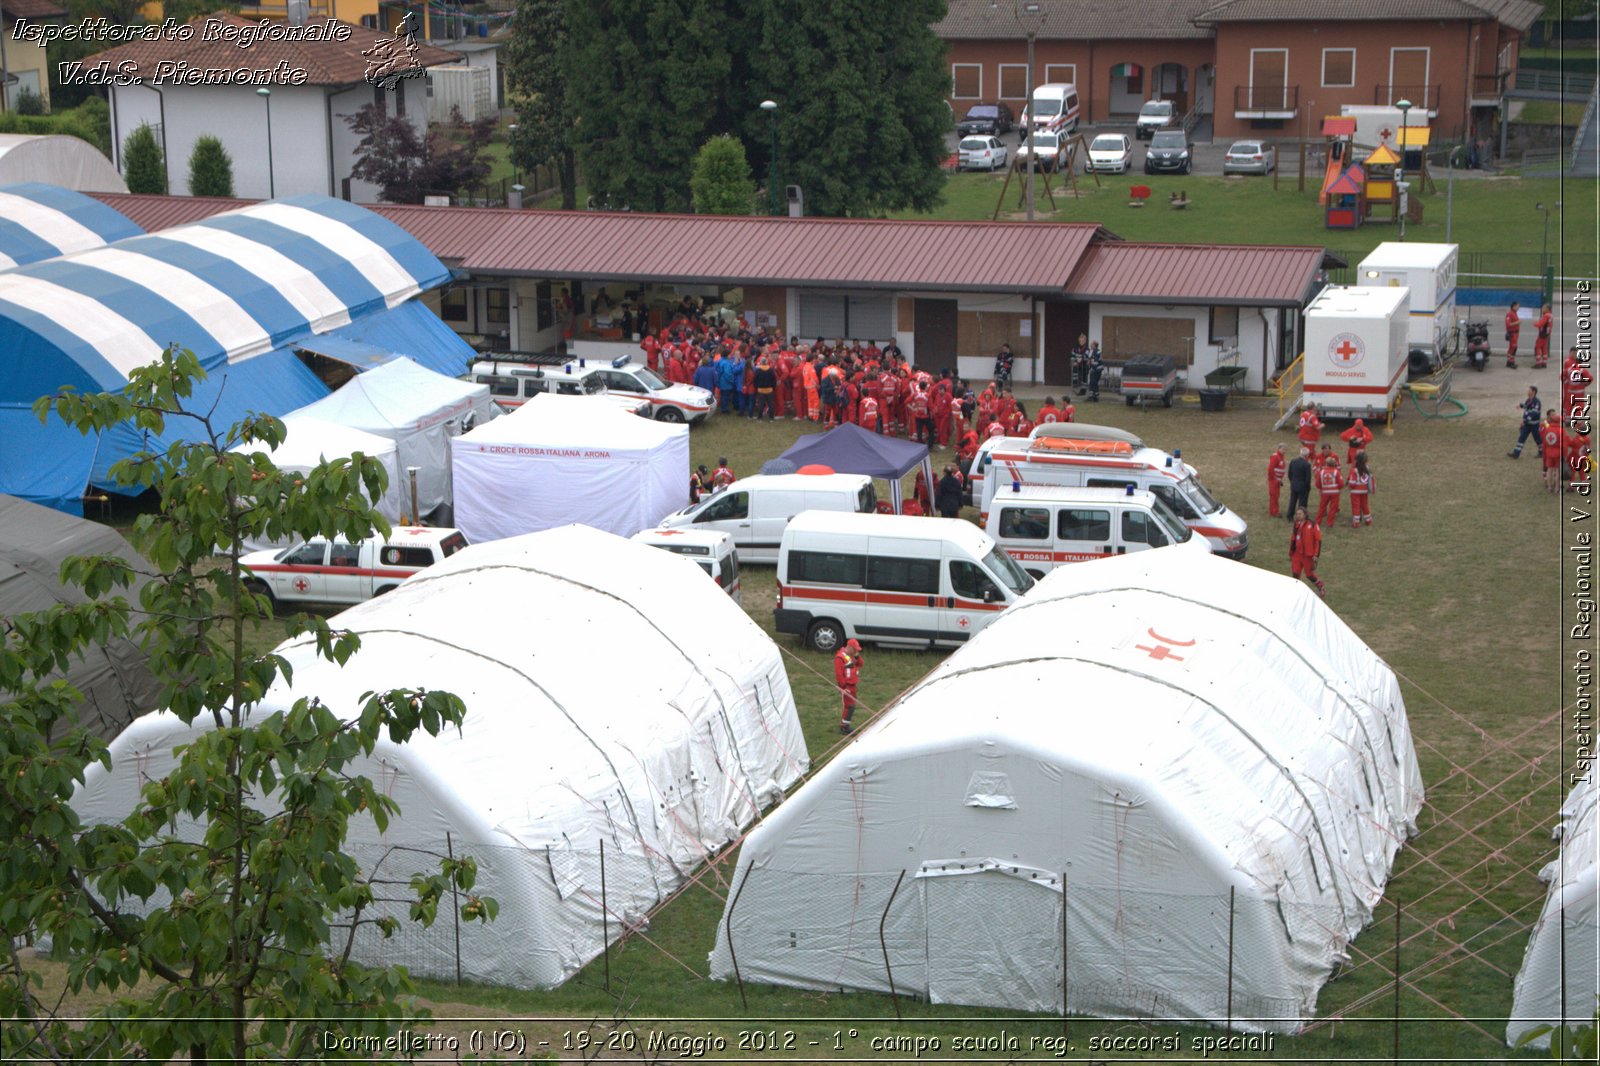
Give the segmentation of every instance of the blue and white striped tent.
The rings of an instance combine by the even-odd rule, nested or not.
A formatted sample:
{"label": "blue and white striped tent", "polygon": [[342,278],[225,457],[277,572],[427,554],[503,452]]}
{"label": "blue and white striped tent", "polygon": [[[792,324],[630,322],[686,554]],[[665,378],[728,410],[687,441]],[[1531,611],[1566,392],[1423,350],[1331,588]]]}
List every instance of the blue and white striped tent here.
{"label": "blue and white striped tent", "polygon": [[82,193],[51,184],[28,182],[0,186],[0,270],[24,265],[106,245],[119,240],[140,235],[144,230],[114,209]]}

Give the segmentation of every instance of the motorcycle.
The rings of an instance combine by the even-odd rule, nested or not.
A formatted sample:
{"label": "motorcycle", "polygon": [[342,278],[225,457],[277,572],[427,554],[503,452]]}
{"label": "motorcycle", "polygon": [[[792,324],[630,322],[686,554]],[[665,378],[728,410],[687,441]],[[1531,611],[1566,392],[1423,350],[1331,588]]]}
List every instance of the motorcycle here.
{"label": "motorcycle", "polygon": [[1465,330],[1465,339],[1464,358],[1473,369],[1480,372],[1486,369],[1490,355],[1489,323],[1481,322],[1467,322]]}

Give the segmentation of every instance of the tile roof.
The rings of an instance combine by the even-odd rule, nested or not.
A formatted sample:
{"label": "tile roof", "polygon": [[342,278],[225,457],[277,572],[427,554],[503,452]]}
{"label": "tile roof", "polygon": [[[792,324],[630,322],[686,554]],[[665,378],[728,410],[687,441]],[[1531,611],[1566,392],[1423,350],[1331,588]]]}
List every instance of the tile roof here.
{"label": "tile roof", "polygon": [[[243,70],[268,72],[280,69],[280,64],[292,71],[306,71],[308,85],[348,85],[365,81],[370,60],[362,53],[381,41],[394,41],[394,35],[324,17],[307,19],[305,27],[319,29],[332,25],[343,26],[349,33],[347,40],[287,40],[264,38],[242,48],[240,39],[207,39],[204,27],[214,20],[241,28],[262,26],[263,21],[273,28],[284,28],[284,24],[222,12],[189,21],[196,31],[188,41],[167,37],[129,42],[97,54],[93,60],[107,60],[114,70],[123,62],[134,64],[130,72],[152,81],[158,63],[167,62],[189,65],[183,69]],[[413,57],[422,67],[461,62],[462,55],[419,42]],[[5,0],[8,9],[13,0]]]}
{"label": "tile roof", "polygon": [[14,21],[22,17],[32,20],[46,20],[59,18],[65,16],[69,13],[65,6],[52,0],[4,0],[3,9],[6,21]]}
{"label": "tile roof", "polygon": [[1040,17],[1018,13],[1024,0],[949,0],[946,16],[932,26],[940,39],[1025,39],[1030,18],[1042,18],[1037,36],[1044,39],[1075,40],[1107,40],[1141,38],[1209,38],[1210,28],[1196,26],[1191,20],[1196,14],[1215,4],[1215,0],[1042,0]]}
{"label": "tile roof", "polygon": [[1301,307],[1309,298],[1315,275],[1323,264],[1324,251],[1321,247],[1201,245],[1107,242],[1094,244],[1080,262],[1066,289],[1076,298],[1149,303],[1196,303]]}
{"label": "tile roof", "polygon": [[1323,0],[1223,0],[1196,14],[1193,21],[1204,27],[1218,22],[1273,21],[1375,21],[1428,20],[1477,20],[1493,18],[1517,30],[1525,30],[1542,15],[1542,5],[1532,0],[1339,0],[1335,4]]}

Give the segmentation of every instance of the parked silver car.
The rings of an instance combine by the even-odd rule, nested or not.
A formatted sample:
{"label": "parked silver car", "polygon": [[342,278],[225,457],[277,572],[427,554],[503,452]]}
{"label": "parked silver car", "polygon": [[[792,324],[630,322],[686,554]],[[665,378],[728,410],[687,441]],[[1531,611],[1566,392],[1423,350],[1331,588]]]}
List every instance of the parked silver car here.
{"label": "parked silver car", "polygon": [[1037,131],[1024,140],[1018,151],[1017,157],[1020,165],[1027,167],[1036,165],[1044,170],[1056,172],[1069,164],[1068,137],[1057,132]]}
{"label": "parked silver car", "polygon": [[1095,172],[1126,173],[1131,169],[1132,143],[1127,135],[1118,133],[1100,134],[1090,143],[1084,167],[1085,173]]}
{"label": "parked silver car", "polygon": [[978,169],[991,171],[1006,166],[1009,158],[1007,149],[996,136],[970,136],[962,139],[958,147],[958,164],[961,170]]}
{"label": "parked silver car", "polygon": [[1234,143],[1225,154],[1222,169],[1224,174],[1269,174],[1275,169],[1276,147],[1259,140],[1242,140]]}

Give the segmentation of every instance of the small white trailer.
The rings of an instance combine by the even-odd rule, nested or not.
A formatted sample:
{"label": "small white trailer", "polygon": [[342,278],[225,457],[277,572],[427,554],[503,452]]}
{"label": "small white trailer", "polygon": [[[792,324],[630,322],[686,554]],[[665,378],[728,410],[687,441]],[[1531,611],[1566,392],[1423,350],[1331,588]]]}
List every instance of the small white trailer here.
{"label": "small white trailer", "polygon": [[1315,402],[1329,417],[1381,417],[1395,402],[1407,373],[1410,290],[1404,287],[1329,287],[1316,297],[1305,312],[1304,399]]}
{"label": "small white trailer", "polygon": [[1408,337],[1410,371],[1414,374],[1424,374],[1442,364],[1461,343],[1455,319],[1459,245],[1435,243],[1385,242],[1380,244],[1361,262],[1356,271],[1356,284],[1365,287],[1406,287],[1411,291]]}

